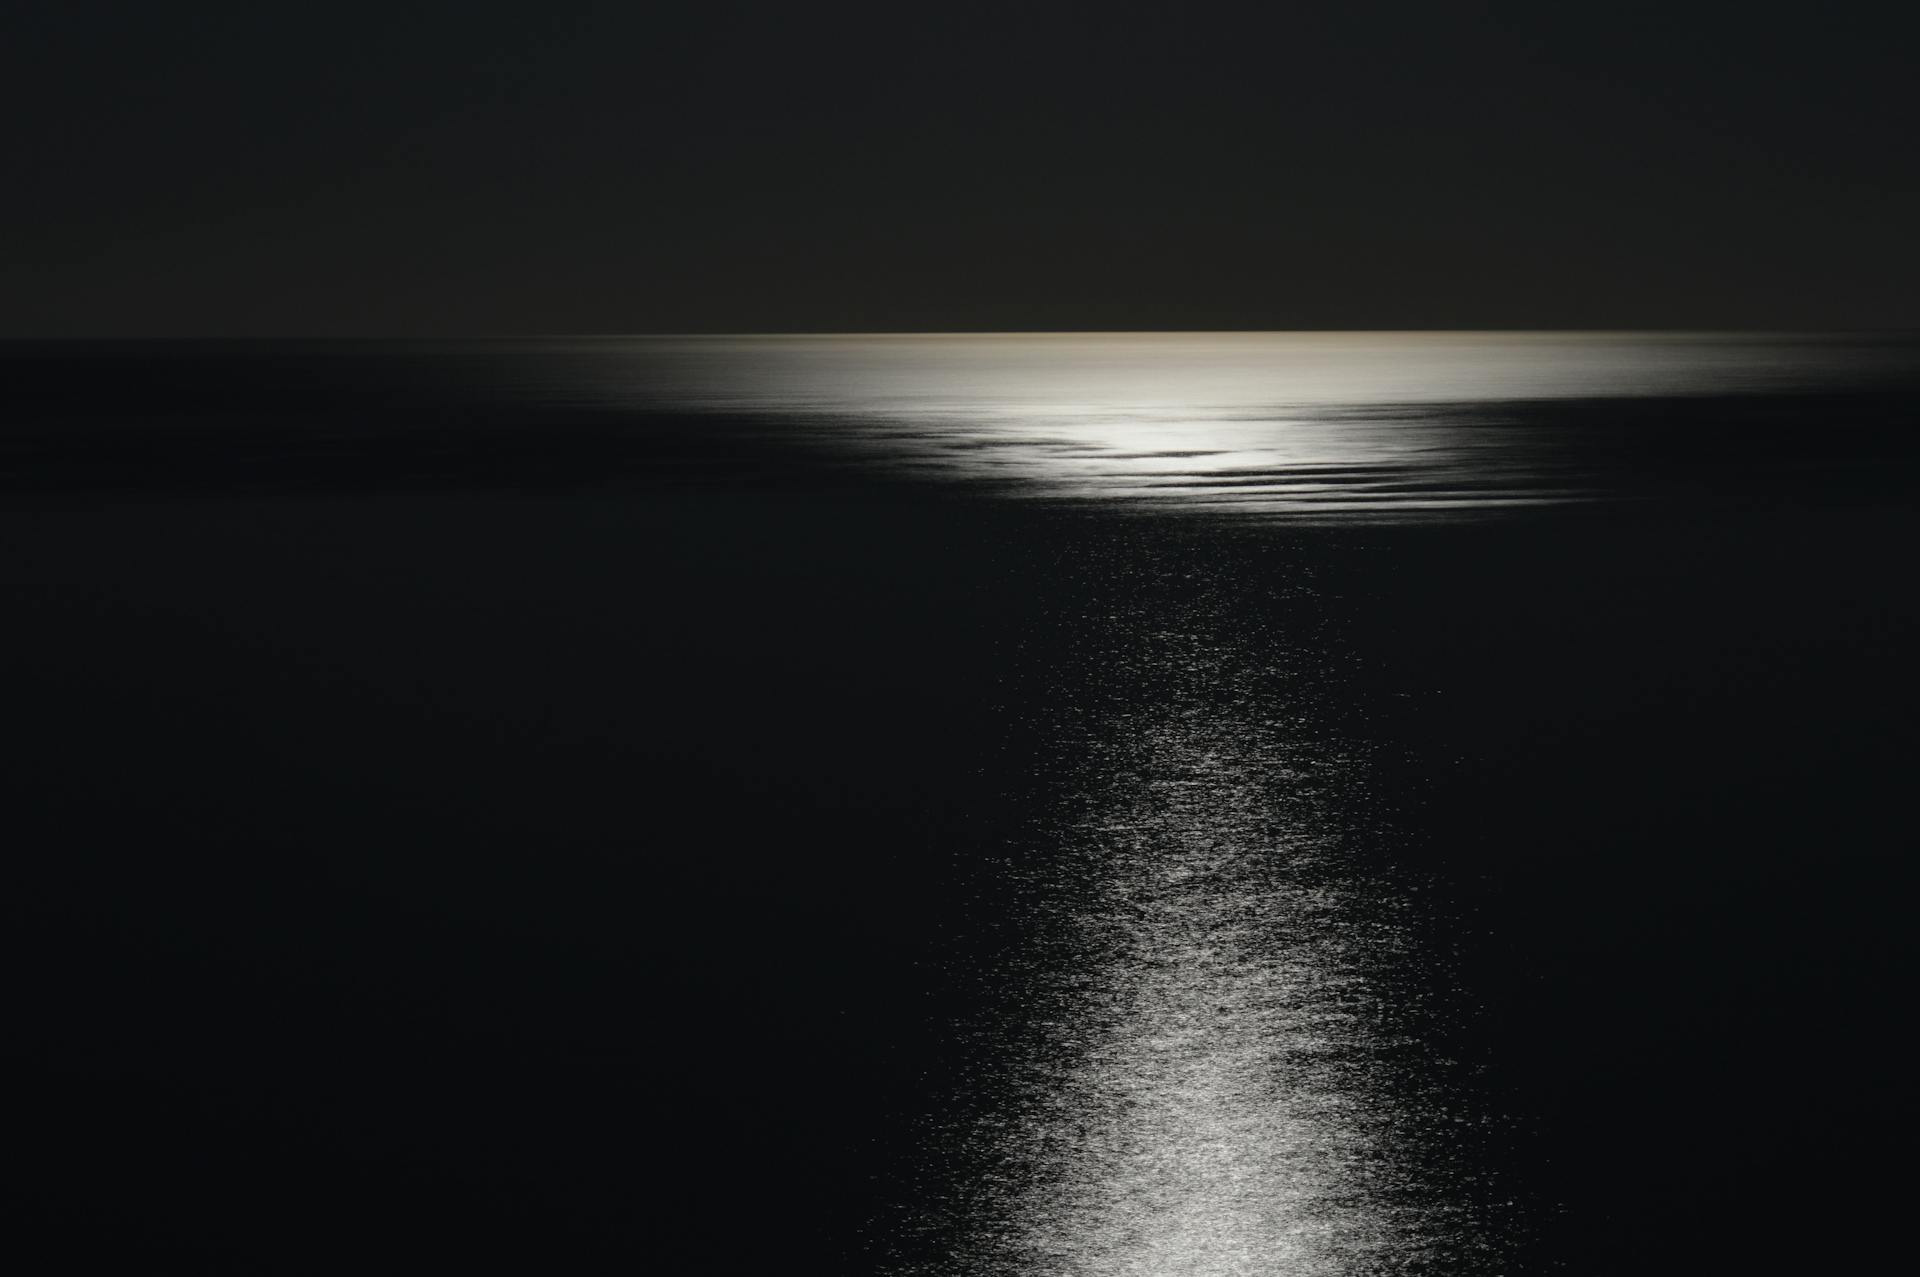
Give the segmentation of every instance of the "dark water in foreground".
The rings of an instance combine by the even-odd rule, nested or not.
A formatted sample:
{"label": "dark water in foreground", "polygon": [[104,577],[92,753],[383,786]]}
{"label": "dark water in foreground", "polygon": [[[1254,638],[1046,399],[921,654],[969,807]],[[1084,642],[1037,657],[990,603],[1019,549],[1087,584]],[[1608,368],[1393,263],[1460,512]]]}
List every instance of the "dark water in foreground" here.
{"label": "dark water in foreground", "polygon": [[413,346],[7,347],[0,471],[15,703],[7,716],[10,1234],[35,1269],[329,1273],[509,1262],[548,1270],[1088,1275],[1693,1272],[1766,1264],[1844,1269],[1903,1245],[1910,836],[1916,348],[1888,338],[1395,335],[569,341]]}

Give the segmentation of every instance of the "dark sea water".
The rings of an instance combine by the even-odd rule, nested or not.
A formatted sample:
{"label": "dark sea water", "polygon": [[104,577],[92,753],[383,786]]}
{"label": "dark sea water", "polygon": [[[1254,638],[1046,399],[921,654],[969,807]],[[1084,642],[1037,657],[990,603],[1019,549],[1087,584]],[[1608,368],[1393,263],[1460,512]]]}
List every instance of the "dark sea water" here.
{"label": "dark sea water", "polygon": [[1920,348],[1907,337],[1615,334],[1202,334],[538,340],[428,344],[17,344],[0,348],[0,562],[13,692],[5,718],[9,1246],[32,1272],[650,1271],[1055,1277],[1850,1271],[1902,1253],[1913,1092],[1903,1033],[1912,976],[1915,470]]}

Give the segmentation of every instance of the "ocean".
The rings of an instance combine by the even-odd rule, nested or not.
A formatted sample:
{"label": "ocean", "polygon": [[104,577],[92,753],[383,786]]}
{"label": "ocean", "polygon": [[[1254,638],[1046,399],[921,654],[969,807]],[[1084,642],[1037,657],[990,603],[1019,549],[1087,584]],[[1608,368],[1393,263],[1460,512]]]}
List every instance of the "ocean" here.
{"label": "ocean", "polygon": [[1914,973],[1908,784],[1915,720],[1914,470],[1920,346],[1903,334],[1235,333],[498,339],[462,342],[12,343],[0,348],[0,567],[15,688],[7,714],[9,1229],[33,1269],[325,1274],[507,1263],[546,1270],[1072,1277],[1675,1272],[1859,1266],[1903,1247],[1904,993]]}

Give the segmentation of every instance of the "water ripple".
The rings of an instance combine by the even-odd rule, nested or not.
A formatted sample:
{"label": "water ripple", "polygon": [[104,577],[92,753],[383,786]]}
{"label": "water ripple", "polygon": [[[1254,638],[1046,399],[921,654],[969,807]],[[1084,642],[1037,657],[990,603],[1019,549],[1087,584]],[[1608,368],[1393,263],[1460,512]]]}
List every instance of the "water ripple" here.
{"label": "water ripple", "polygon": [[1393,1060],[1405,1046],[1392,1005],[1399,968],[1414,961],[1406,900],[1360,870],[1336,795],[1352,796],[1358,777],[1336,742],[1301,729],[1312,677],[1274,678],[1299,661],[1227,640],[1200,609],[1121,620],[1144,644],[1116,675],[1141,692],[1103,719],[1071,714],[1061,733],[1079,742],[1078,791],[1034,842],[1051,853],[1031,864],[1029,940],[1009,967],[990,973],[1009,992],[1006,1020],[989,1029],[972,1086],[986,1104],[971,1129],[946,1134],[972,1172],[928,1213],[958,1222],[950,1252],[933,1264],[894,1271],[1042,1277],[1312,1277],[1406,1270],[1415,1258],[1440,1251],[1488,1262],[1493,1244],[1470,1226],[1446,1160],[1418,1136],[1444,1101],[1408,1092]]}
{"label": "water ripple", "polygon": [[1128,334],[686,339],[650,341],[601,350],[589,383],[603,402],[664,401],[683,408],[769,417],[780,437],[802,438],[851,464],[918,479],[993,485],[1006,494],[1164,511],[1179,508],[1296,519],[1377,519],[1589,501],[1617,493],[1617,455],[1574,446],[1579,429],[1515,428],[1514,405],[1805,391],[1912,372],[1910,346],[1784,336],[1599,333],[1403,333],[1395,334]]}

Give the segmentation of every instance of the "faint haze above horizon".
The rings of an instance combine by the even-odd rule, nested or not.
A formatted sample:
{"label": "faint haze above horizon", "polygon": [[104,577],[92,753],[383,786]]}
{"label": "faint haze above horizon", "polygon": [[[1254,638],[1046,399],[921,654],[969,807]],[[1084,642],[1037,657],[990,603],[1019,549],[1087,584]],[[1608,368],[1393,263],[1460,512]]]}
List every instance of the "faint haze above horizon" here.
{"label": "faint haze above horizon", "polygon": [[1919,83],[1909,67],[1920,18],[1910,6],[1624,2],[1580,9],[1503,3],[1160,7],[984,3],[906,11],[842,4],[466,0],[271,6],[211,0],[178,10],[117,0],[29,0],[0,29],[0,131],[11,198],[0,205],[0,337],[422,337],[544,333],[1421,330],[1852,330],[1920,327]]}

